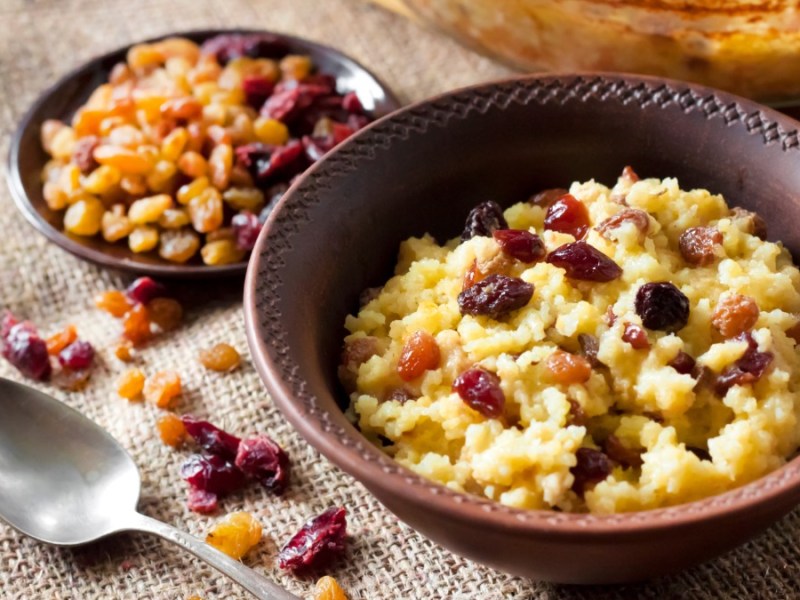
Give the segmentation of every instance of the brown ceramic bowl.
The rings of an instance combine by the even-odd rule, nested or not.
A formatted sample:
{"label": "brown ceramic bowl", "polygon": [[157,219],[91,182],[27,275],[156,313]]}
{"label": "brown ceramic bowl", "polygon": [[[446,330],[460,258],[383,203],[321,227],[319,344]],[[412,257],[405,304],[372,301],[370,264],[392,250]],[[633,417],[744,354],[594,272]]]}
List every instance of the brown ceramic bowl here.
{"label": "brown ceramic bowl", "polygon": [[261,235],[249,266],[245,288],[245,311],[250,345],[258,368],[275,402],[298,431],[332,462],[355,477],[400,518],[425,535],[461,555],[514,574],[559,582],[604,583],[638,580],[679,570],[722,553],[762,531],[800,502],[800,457],[758,481],[724,494],[672,508],[606,516],[517,510],[480,498],[450,491],[405,469],[368,442],[345,418],[340,408],[348,402],[335,376],[346,314],[356,311],[361,290],[384,283],[391,275],[400,241],[429,231],[442,241],[460,234],[468,209],[489,197],[509,206],[536,191],[594,178],[611,184],[628,163],[642,176],[678,176],[683,188],[700,187],[724,194],[730,203],[758,211],[767,221],[772,239],[782,239],[797,259],[800,254],[800,143],[796,121],[753,102],[700,86],[651,78],[609,74],[531,76],[468,88],[405,108],[371,125],[312,168],[282,200]]}
{"label": "brown ceramic bowl", "polygon": [[[47,119],[69,120],[96,87],[105,82],[114,65],[125,60],[129,45],[98,57],[70,72],[43,93],[23,118],[11,142],[8,167],[8,183],[16,205],[31,225],[53,242],[76,256],[108,268],[162,277],[203,278],[244,274],[248,261],[228,265],[204,266],[198,255],[187,264],[175,264],[160,258],[156,253],[135,254],[123,243],[111,244],[98,237],[89,238],[67,234],[62,229],[63,211],[56,212],[49,209],[43,198],[40,175],[48,157],[40,145],[40,124]],[[220,34],[233,33],[266,33],[284,41],[291,52],[310,55],[314,63],[321,71],[336,76],[341,91],[355,91],[368,113],[376,117],[384,116],[401,105],[388,87],[364,67],[336,49],[292,36],[260,30],[236,29],[178,32],[148,40],[143,43],[174,36],[186,37],[198,43]]]}

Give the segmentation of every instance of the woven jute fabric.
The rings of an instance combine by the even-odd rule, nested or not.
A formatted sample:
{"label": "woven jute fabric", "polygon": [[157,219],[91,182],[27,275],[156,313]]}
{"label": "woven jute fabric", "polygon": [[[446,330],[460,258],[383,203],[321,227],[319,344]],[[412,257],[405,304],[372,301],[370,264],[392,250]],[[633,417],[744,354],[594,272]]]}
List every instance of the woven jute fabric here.
{"label": "woven jute fabric", "polygon": [[[234,433],[267,432],[284,446],[292,459],[293,477],[288,493],[277,499],[256,486],[222,500],[222,512],[249,510],[264,524],[264,542],[245,559],[247,564],[271,577],[301,597],[310,598],[314,580],[295,578],[276,569],[276,549],[308,518],[334,504],[348,507],[351,541],[347,556],[331,570],[353,600],[437,599],[722,598],[800,598],[800,512],[796,511],[756,540],[712,562],[675,576],[639,585],[599,587],[562,586],[517,578],[464,560],[419,535],[382,507],[359,483],[330,464],[295,433],[275,408],[249,361],[233,374],[221,375],[205,371],[196,360],[198,350],[225,340],[247,355],[241,301],[241,281],[217,285],[178,284],[176,291],[187,307],[186,324],[177,332],[154,342],[141,353],[140,365],[148,374],[165,367],[179,371],[186,387],[178,410],[208,418]],[[47,86],[70,69],[97,54],[131,42],[170,32],[199,28],[245,26],[288,32],[337,46],[379,74],[406,101],[417,100],[448,89],[506,75],[508,71],[434,34],[371,5],[347,0],[0,0],[0,153],[7,156],[9,140],[24,111]],[[47,243],[21,219],[4,185],[0,190],[0,306],[36,322],[46,334],[70,322],[99,349],[98,366],[87,389],[77,394],[41,387],[102,425],[128,449],[142,472],[142,512],[202,537],[216,519],[188,512],[185,505],[186,489],[177,472],[187,453],[163,446],[155,434],[156,407],[125,402],[116,395],[114,382],[124,367],[111,353],[118,325],[93,307],[91,298],[99,291],[126,286],[129,279],[82,262]],[[235,584],[174,546],[145,535],[121,535],[84,548],[62,549],[39,544],[0,524],[0,598],[9,600],[50,599],[185,599],[194,594],[206,599],[249,598]],[[19,379],[19,374],[5,362],[0,362],[0,376]]]}

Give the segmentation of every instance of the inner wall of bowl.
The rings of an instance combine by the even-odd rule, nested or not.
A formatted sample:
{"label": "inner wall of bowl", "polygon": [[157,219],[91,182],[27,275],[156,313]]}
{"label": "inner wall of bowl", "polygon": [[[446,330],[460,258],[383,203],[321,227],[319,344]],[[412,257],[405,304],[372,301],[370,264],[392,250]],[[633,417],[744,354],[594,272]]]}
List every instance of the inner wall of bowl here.
{"label": "inner wall of bowl", "polygon": [[[290,352],[310,387],[308,391],[324,401],[334,397],[341,408],[348,401],[337,380],[336,369],[342,344],[344,317],[358,309],[358,295],[367,287],[382,285],[392,274],[401,240],[429,232],[441,242],[460,234],[469,209],[490,198],[506,207],[543,189],[591,179],[612,186],[625,165],[631,165],[641,177],[677,177],[683,189],[701,187],[724,195],[729,203],[760,212],[768,223],[771,239],[781,239],[796,256],[800,256],[800,232],[791,225],[800,219],[800,205],[795,199],[800,182],[796,151],[784,151],[779,143],[765,144],[762,133],[749,133],[741,121],[728,126],[720,116],[710,119],[699,109],[686,113],[675,103],[667,106],[624,104],[618,99],[570,98],[563,104],[511,103],[505,108],[494,106],[481,115],[473,108],[467,119],[452,115],[443,127],[430,121],[431,109],[414,109],[377,126],[335,154],[296,190],[296,196],[318,197],[319,203],[311,202],[308,221],[291,239],[292,251],[285,254],[279,303],[291,339]],[[286,215],[297,203],[289,200],[282,210]],[[420,123],[427,122],[427,131],[419,132]],[[394,137],[385,149],[386,135]],[[439,111],[435,122],[443,121]]]}

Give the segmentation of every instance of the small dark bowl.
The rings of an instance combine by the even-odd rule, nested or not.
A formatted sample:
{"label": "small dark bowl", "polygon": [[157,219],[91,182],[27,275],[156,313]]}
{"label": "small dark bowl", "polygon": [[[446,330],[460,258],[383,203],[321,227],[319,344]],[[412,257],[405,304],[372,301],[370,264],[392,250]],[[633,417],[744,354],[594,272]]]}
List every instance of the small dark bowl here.
{"label": "small dark bowl", "polygon": [[338,466],[354,476],[402,520],[444,546],[466,557],[521,576],[570,583],[606,583],[639,580],[679,570],[733,548],[766,528],[800,502],[800,458],[754,482],[723,494],[671,508],[605,516],[514,509],[477,497],[457,493],[408,471],[368,442],[344,417],[341,407],[348,401],[335,376],[346,314],[356,311],[361,290],[384,283],[392,273],[400,241],[428,231],[442,240],[457,236],[470,208],[489,197],[507,205],[527,198],[532,192],[592,178],[611,184],[628,163],[642,176],[677,176],[683,188],[702,187],[724,195],[730,203],[760,212],[768,223],[772,239],[782,239],[796,257],[800,256],[800,167],[798,122],[758,104],[704,87],[652,78],[609,74],[584,74],[522,78],[465,89],[405,108],[367,128],[312,168],[283,199],[260,236],[249,267],[245,288],[245,312],[250,346],[259,371],[277,405],[302,436]]}
{"label": "small dark bowl", "polygon": [[[43,198],[40,174],[48,158],[40,143],[40,125],[47,119],[70,120],[75,111],[84,103],[95,88],[108,80],[108,75],[115,64],[124,61],[130,45],[98,57],[70,72],[43,93],[23,118],[12,140],[9,155],[8,182],[15,204],[31,225],[57,245],[79,257],[102,266],[140,274],[176,278],[205,278],[244,274],[248,261],[228,265],[206,266],[196,257],[187,264],[176,264],[162,259],[153,253],[141,254],[132,253],[123,243],[111,244],[98,237],[89,238],[67,234],[62,229],[63,211],[51,211]],[[236,29],[232,30],[205,30],[173,33],[138,43],[147,43],[174,36],[185,37],[198,43],[220,34],[235,33],[264,33],[272,35],[285,42],[292,52],[310,55],[314,64],[323,72],[334,75],[339,83],[339,91],[355,91],[368,113],[377,118],[386,115],[401,105],[389,88],[363,66],[334,48],[292,36],[261,30]]]}

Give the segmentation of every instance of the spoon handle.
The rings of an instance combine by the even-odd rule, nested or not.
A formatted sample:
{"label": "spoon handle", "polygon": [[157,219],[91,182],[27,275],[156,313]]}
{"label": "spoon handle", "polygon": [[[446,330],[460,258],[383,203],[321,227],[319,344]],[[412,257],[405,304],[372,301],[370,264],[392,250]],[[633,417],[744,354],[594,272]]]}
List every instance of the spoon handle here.
{"label": "spoon handle", "polygon": [[250,568],[219,551],[202,541],[175,528],[162,522],[135,512],[126,529],[133,531],[141,531],[154,534],[178,545],[190,552],[227,576],[250,592],[260,600],[300,600],[299,598]]}

